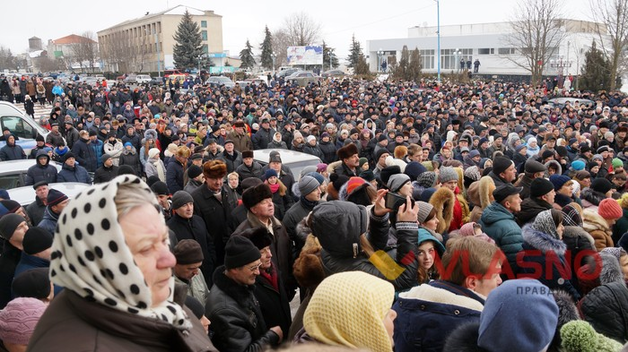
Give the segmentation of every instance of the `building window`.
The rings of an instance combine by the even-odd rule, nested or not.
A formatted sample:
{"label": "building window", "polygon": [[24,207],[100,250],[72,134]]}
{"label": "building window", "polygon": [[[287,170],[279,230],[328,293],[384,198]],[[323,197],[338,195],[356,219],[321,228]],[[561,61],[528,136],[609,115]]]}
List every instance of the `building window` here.
{"label": "building window", "polygon": [[206,20],[202,20],[201,23],[201,28],[207,28],[207,22]]}
{"label": "building window", "polygon": [[490,55],[494,54],[494,48],[479,48],[478,50],[478,54],[481,55]]}
{"label": "building window", "polygon": [[498,48],[498,54],[501,55],[511,55],[515,54],[515,48]]}
{"label": "building window", "polygon": [[208,31],[201,31],[202,39],[202,40],[206,41],[208,39],[207,32]]}
{"label": "building window", "polygon": [[421,54],[422,65],[422,69],[434,69],[435,65],[434,64],[435,50],[431,49],[429,50],[419,50],[420,56]]}

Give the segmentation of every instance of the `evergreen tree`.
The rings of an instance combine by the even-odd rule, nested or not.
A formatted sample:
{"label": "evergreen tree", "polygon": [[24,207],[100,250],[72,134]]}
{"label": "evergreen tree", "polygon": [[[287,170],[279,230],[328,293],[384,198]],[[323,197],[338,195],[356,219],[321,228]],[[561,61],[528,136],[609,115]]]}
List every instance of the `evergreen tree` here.
{"label": "evergreen tree", "polygon": [[256,63],[254,58],[253,56],[252,47],[248,39],[247,40],[245,46],[245,47],[240,53],[240,57],[241,63],[240,68],[246,69],[250,69],[254,67]]}
{"label": "evergreen tree", "polygon": [[174,36],[175,43],[173,50],[173,55],[175,67],[178,69],[187,70],[195,68],[199,65],[199,59],[203,56],[202,38],[200,28],[198,24],[194,22],[190,14],[187,10],[178,26],[177,31]]}
{"label": "evergreen tree", "polygon": [[265,28],[265,36],[263,41],[260,47],[261,51],[261,66],[266,69],[273,69],[273,61],[272,56],[273,52],[272,43],[272,35],[267,25]]}
{"label": "evergreen tree", "polygon": [[395,67],[393,71],[393,75],[395,79],[402,80],[408,80],[408,75],[410,63],[410,58],[409,51],[406,45],[404,45],[401,53],[401,57],[398,63]]}
{"label": "evergreen tree", "polygon": [[[326,45],[325,41],[323,41],[323,69],[325,70],[329,70],[333,68],[338,68],[339,64],[337,56],[334,51],[335,51],[335,48],[330,47]],[[330,57],[331,59],[331,68],[330,65]]]}
{"label": "evergreen tree", "polygon": [[360,51],[355,69],[355,74],[360,75],[368,75],[370,72],[369,66],[363,53]]}
{"label": "evergreen tree", "polygon": [[353,33],[352,37],[352,41],[349,53],[349,57],[347,58],[348,62],[348,67],[352,67],[352,68],[356,69],[359,59],[360,55],[362,55],[362,51],[361,47],[360,42],[355,40],[355,36]]}
{"label": "evergreen tree", "polygon": [[580,77],[579,88],[585,90],[590,90],[594,92],[597,92],[601,90],[609,90],[611,85],[610,78],[610,64],[601,51],[597,49],[596,42],[594,40],[590,49],[585,54],[585,64]]}
{"label": "evergreen tree", "polygon": [[415,46],[415,48],[410,55],[410,60],[407,73],[407,79],[413,81],[419,81],[421,77],[422,63],[421,56],[419,50]]}

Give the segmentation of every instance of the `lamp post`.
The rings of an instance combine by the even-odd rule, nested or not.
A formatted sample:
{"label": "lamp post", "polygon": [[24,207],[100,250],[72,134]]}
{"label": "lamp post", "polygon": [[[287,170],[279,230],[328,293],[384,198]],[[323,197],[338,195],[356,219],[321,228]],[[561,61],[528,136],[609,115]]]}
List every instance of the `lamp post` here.
{"label": "lamp post", "polygon": [[441,0],[433,0],[436,2],[437,6],[437,80],[439,84],[441,81],[441,53],[440,46],[441,48],[440,27],[440,10],[439,1]]}
{"label": "lamp post", "polygon": [[382,63],[381,59],[384,54],[384,53],[381,47],[377,52],[377,56],[378,60],[377,64],[378,66],[376,71],[379,72],[381,72]]}
{"label": "lamp post", "polygon": [[562,78],[563,74],[565,68],[569,68],[571,66],[571,62],[568,60],[564,60],[562,55],[561,54],[557,60],[551,60],[550,63],[550,67],[554,68],[557,70],[558,74],[558,79],[559,87],[562,88],[563,82]]}

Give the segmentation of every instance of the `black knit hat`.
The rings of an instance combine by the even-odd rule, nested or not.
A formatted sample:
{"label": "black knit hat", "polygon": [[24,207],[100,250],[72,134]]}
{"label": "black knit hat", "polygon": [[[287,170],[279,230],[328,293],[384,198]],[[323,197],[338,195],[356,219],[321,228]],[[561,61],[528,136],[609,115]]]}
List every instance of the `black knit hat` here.
{"label": "black knit hat", "polygon": [[196,240],[192,239],[183,239],[177,243],[177,244],[174,248],[173,253],[176,259],[178,265],[182,265],[193,264],[201,262],[204,260],[204,257],[202,249],[200,245]]}
{"label": "black knit hat", "polygon": [[42,252],[47,249],[51,247],[53,242],[53,236],[46,230],[42,228],[38,227],[31,227],[25,234],[23,240],[23,252],[29,255],[33,255]]}
{"label": "black knit hat", "polygon": [[595,191],[604,194],[611,190],[612,186],[611,182],[604,178],[595,178],[592,182],[590,188]]}
{"label": "black knit hat", "polygon": [[164,182],[160,181],[156,181],[151,187],[151,190],[157,195],[168,195],[169,193],[168,187],[167,186]]}
{"label": "black knit hat", "polygon": [[493,173],[498,176],[511,166],[513,164],[512,160],[509,159],[505,157],[496,157],[493,163]]}
{"label": "black knit hat", "polygon": [[53,206],[58,204],[68,199],[68,196],[61,192],[55,189],[51,188],[49,191],[47,198],[47,205],[49,206]]}
{"label": "black knit hat", "polygon": [[194,201],[192,197],[188,192],[181,190],[176,192],[175,192],[172,197],[172,209],[178,209],[185,205],[189,203],[193,203]]}
{"label": "black knit hat", "polygon": [[272,193],[269,186],[266,184],[259,184],[259,185],[249,188],[245,191],[244,191],[242,195],[242,199],[243,203],[247,209],[250,209],[265,199],[272,198]]}
{"label": "black knit hat", "polygon": [[192,165],[187,169],[188,177],[191,179],[198,177],[201,173],[202,175],[202,170],[199,166],[193,165]]}
{"label": "black knit hat", "polygon": [[50,294],[51,288],[49,276],[49,268],[36,268],[34,269],[26,270],[15,277],[12,283],[12,290],[16,298],[19,297],[27,297],[39,299],[46,299]]}
{"label": "black knit hat", "polygon": [[238,268],[251,263],[261,258],[260,250],[247,238],[243,236],[231,236],[225,246],[225,253],[224,264],[227,269],[231,269]]}
{"label": "black knit hat", "polygon": [[544,178],[537,178],[532,181],[530,188],[530,198],[537,198],[542,196],[554,190],[554,185],[548,180]]}
{"label": "black knit hat", "polygon": [[0,219],[0,237],[1,237],[8,241],[12,237],[15,230],[21,223],[27,221],[23,217],[17,214],[13,213],[3,215]]}
{"label": "black knit hat", "polygon": [[264,249],[272,244],[272,240],[271,236],[266,228],[262,226],[259,227],[247,229],[242,232],[236,234],[243,236],[247,238],[260,250]]}

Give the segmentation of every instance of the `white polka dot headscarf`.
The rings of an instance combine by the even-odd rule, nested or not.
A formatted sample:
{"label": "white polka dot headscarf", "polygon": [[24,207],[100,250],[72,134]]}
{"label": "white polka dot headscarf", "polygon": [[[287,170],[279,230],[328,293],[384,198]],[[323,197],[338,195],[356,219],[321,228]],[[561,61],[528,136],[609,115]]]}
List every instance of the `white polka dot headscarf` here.
{"label": "white polka dot headscarf", "polygon": [[[181,329],[188,329],[192,327],[182,307],[172,301],[174,278],[171,279],[170,298],[158,306],[152,307],[151,292],[140,269],[135,263],[132,253],[126,244],[124,235],[118,221],[118,216],[114,199],[120,184],[133,184],[142,190],[151,193],[150,188],[138,177],[131,175],[121,175],[107,183],[94,185],[80,192],[66,207],[60,216],[53,242],[50,269],[51,278],[54,283],[69,289],[85,299],[125,312],[166,321]],[[152,204],[158,207],[156,198]]]}

